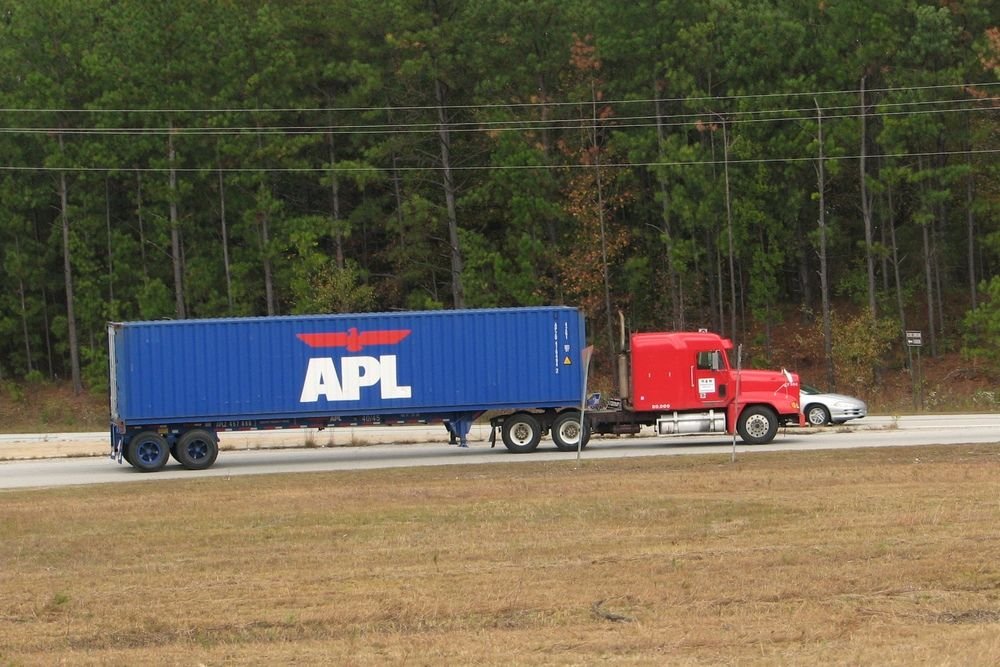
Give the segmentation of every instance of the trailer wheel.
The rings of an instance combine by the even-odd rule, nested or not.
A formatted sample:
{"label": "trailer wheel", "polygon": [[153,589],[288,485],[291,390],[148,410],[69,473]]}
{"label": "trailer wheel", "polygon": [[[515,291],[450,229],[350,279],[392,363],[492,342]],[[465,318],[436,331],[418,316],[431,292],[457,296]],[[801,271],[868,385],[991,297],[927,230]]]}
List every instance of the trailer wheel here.
{"label": "trailer wheel", "polygon": [[526,413],[517,413],[505,419],[502,426],[502,438],[508,450],[515,453],[527,453],[535,450],[541,438],[541,428],[539,422],[533,415]]}
{"label": "trailer wheel", "polygon": [[131,438],[127,447],[127,453],[126,460],[134,467],[143,472],[153,472],[161,470],[169,459],[169,447],[165,438],[154,431],[145,431],[139,433]]}
{"label": "trailer wheel", "polygon": [[183,467],[192,470],[200,470],[205,469],[213,465],[218,455],[218,444],[215,434],[211,431],[200,429],[194,429],[183,434],[174,446],[174,456]]}
{"label": "trailer wheel", "polygon": [[[577,411],[568,411],[560,414],[552,424],[552,438],[557,448],[561,451],[577,451],[581,434],[581,414]],[[589,424],[585,423],[583,431],[583,440],[581,448],[586,446],[589,440],[590,434]]]}
{"label": "trailer wheel", "polygon": [[765,444],[773,440],[777,432],[778,426],[778,417],[771,408],[764,406],[753,406],[745,409],[738,420],[738,431],[743,441],[750,445]]}

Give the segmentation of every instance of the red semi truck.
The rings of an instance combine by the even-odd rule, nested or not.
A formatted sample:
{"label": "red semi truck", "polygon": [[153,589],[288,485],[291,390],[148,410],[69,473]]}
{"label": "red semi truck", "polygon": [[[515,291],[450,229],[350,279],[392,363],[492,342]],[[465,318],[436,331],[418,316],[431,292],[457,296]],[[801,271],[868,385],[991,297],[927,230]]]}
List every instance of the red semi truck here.
{"label": "red semi truck", "polygon": [[587,442],[591,434],[637,434],[645,427],[653,427],[658,435],[705,433],[738,433],[746,444],[770,443],[781,425],[802,425],[799,376],[787,371],[742,370],[735,368],[730,357],[734,347],[732,341],[716,334],[700,332],[633,333],[629,346],[618,355],[617,373],[622,395],[606,402],[605,406],[583,412],[573,409],[517,412],[492,418],[491,442],[495,443],[498,429],[506,447],[515,452],[534,451],[544,433],[550,432],[557,448],[571,452]]}

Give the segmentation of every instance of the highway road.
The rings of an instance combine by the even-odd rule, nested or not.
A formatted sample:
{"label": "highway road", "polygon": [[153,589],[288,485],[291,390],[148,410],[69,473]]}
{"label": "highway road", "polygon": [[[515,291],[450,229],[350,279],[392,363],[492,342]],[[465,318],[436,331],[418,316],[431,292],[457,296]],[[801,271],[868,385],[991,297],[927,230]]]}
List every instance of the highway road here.
{"label": "highway road", "polygon": [[[259,474],[354,470],[400,467],[533,462],[553,460],[574,461],[577,454],[558,452],[547,438],[533,455],[510,454],[500,443],[493,449],[486,440],[488,429],[474,430],[470,448],[464,449],[448,445],[443,427],[398,427],[376,430],[372,436],[353,434],[346,440],[342,435],[328,447],[329,433],[277,432],[223,434],[223,449],[214,467],[203,471],[186,471],[172,460],[163,471],[144,474],[102,456],[71,456],[61,453],[51,454],[64,457],[15,460],[7,452],[37,440],[37,451],[59,451],[57,444],[89,442],[97,451],[107,446],[108,434],[0,435],[0,458],[12,459],[0,461],[0,490],[127,482],[155,483],[162,480]],[[969,414],[963,415],[873,416],[846,425],[815,429],[783,428],[772,443],[758,446],[734,445],[737,457],[764,451],[791,451],[844,448],[1000,443],[1000,414]],[[705,435],[649,437],[594,438],[582,454],[582,460],[665,455],[729,454],[735,450],[731,436]],[[367,439],[375,444],[357,445]],[[301,446],[308,440],[315,446]]]}

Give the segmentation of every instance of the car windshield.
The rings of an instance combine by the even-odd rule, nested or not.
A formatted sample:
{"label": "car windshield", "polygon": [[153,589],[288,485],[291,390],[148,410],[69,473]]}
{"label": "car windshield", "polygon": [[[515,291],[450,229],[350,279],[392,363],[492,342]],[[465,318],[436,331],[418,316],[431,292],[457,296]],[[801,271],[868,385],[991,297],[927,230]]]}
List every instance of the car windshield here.
{"label": "car windshield", "polygon": [[809,395],[820,394],[825,393],[812,386],[803,383],[800,387],[800,393]]}

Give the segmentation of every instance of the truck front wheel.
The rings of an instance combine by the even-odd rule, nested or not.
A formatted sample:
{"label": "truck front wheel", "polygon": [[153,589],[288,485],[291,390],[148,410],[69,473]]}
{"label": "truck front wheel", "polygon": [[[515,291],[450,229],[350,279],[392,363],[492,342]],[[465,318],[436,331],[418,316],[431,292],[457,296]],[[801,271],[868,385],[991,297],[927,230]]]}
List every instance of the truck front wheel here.
{"label": "truck front wheel", "polygon": [[[586,446],[590,436],[590,429],[586,423],[581,431],[581,415],[578,411],[570,411],[561,413],[554,421],[552,427],[552,438],[557,448],[561,451],[577,451],[578,447],[582,448]],[[583,433],[582,447],[580,444],[581,432]]]}
{"label": "truck front wheel", "polygon": [[127,446],[127,453],[126,460],[134,467],[143,472],[153,472],[158,471],[164,467],[170,455],[169,447],[165,438],[154,431],[145,431],[137,434],[131,438]]}
{"label": "truck front wheel", "polygon": [[536,450],[541,437],[541,428],[539,422],[533,415],[526,413],[517,413],[504,420],[501,431],[503,441],[508,450],[515,453],[526,453]]}
{"label": "truck front wheel", "polygon": [[201,429],[194,429],[183,434],[176,443],[174,453],[175,457],[182,466],[191,470],[201,470],[210,467],[215,461],[218,455],[218,444],[215,434],[210,431]]}
{"label": "truck front wheel", "polygon": [[764,406],[753,406],[745,409],[738,420],[738,431],[744,442],[751,445],[766,444],[773,440],[778,430],[778,417],[771,408]]}

